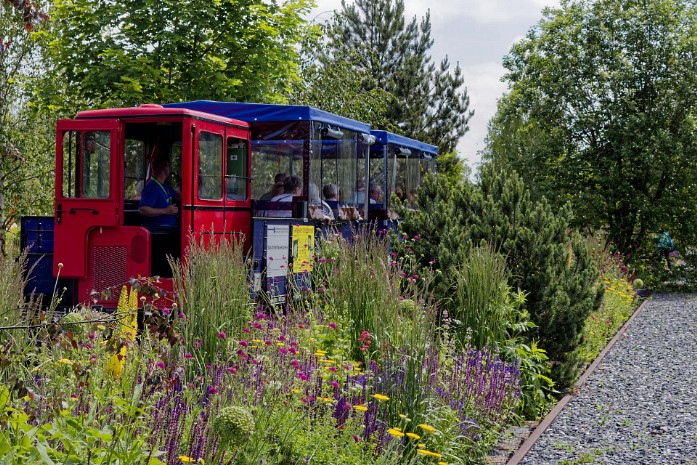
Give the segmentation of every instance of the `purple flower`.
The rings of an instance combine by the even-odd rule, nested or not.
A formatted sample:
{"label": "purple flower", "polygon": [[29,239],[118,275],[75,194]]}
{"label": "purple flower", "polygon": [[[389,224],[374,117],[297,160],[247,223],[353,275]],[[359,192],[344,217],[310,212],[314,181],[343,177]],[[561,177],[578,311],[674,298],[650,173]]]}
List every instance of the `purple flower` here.
{"label": "purple flower", "polygon": [[241,345],[244,347],[248,347],[248,345],[249,345],[247,341],[243,339],[244,340],[240,340],[239,343]]}
{"label": "purple flower", "polygon": [[217,335],[220,339],[225,340],[226,338],[226,334],[223,332],[219,332]]}
{"label": "purple flower", "polygon": [[337,327],[336,323],[332,322],[331,321],[328,325],[330,328],[331,326],[331,328],[336,330],[337,328]]}
{"label": "purple flower", "polygon": [[188,353],[187,353],[183,356],[188,359],[189,359],[193,358],[192,354]]}
{"label": "purple flower", "polygon": [[156,367],[161,369],[165,369],[165,365],[164,362],[160,361],[155,364]]}
{"label": "purple flower", "polygon": [[212,386],[208,388],[208,394],[215,394],[219,392],[218,389]]}
{"label": "purple flower", "polygon": [[94,333],[90,333],[88,336],[88,337],[90,340],[94,340],[96,336]]}

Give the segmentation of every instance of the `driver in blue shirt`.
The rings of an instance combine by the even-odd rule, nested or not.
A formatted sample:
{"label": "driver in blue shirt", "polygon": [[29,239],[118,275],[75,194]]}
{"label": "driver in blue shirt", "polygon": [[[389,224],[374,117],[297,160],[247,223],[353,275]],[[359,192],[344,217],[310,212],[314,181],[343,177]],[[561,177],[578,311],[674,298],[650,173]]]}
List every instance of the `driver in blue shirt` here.
{"label": "driver in blue shirt", "polygon": [[144,216],[143,225],[146,227],[177,227],[177,220],[178,208],[175,202],[180,199],[180,194],[166,182],[170,174],[171,167],[168,159],[164,157],[154,159],[153,166],[153,173],[151,177],[144,187],[141,197],[138,210],[140,214]]}

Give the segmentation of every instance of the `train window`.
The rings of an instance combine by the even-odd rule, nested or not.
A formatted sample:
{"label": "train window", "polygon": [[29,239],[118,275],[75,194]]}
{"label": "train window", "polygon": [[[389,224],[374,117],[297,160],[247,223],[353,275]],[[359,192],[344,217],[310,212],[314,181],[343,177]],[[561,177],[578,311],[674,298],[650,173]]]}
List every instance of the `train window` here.
{"label": "train window", "polygon": [[146,177],[145,168],[145,144],[142,140],[132,139],[125,139],[125,154],[124,193],[125,199],[130,199],[139,200]]}
{"label": "train window", "polygon": [[110,131],[67,131],[63,137],[63,168],[62,191],[63,197],[70,198],[108,198],[110,187]]}
{"label": "train window", "polygon": [[248,148],[246,140],[230,137],[227,140],[227,162],[226,185],[226,196],[228,200],[247,200],[247,181],[248,177],[247,170],[247,156]]}
{"label": "train window", "polygon": [[205,132],[202,131],[199,135],[198,182],[198,190],[199,198],[203,199],[218,200],[222,199],[222,171],[223,165],[222,161],[223,149],[222,135]]}

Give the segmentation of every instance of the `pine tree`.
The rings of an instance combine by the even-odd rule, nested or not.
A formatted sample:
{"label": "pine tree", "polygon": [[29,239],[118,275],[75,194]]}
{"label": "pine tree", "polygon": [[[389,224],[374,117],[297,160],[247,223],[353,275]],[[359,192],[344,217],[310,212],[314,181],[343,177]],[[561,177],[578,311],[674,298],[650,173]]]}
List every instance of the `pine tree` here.
{"label": "pine tree", "polygon": [[395,244],[394,250],[401,254],[410,254],[420,258],[418,274],[426,276],[431,266],[437,268],[434,281],[435,298],[447,309],[457,274],[455,270],[477,245],[490,244],[505,258],[510,277],[508,284],[514,289],[520,289],[527,294],[525,306],[537,328],[528,336],[540,340],[540,347],[546,350],[552,365],[552,376],[560,392],[567,389],[575,382],[581,363],[577,355],[583,325],[590,312],[599,306],[603,288],[596,286],[598,275],[588,251],[581,240],[568,232],[571,213],[568,207],[555,211],[544,198],[538,202],[533,201],[520,176],[498,170],[493,164],[484,166],[478,186],[467,181],[453,186],[441,177],[436,182],[431,177],[417,193],[417,211],[399,207],[398,212],[403,219],[399,227],[405,241]]}
{"label": "pine tree", "polygon": [[328,61],[343,56],[357,56],[356,68],[366,73],[361,85],[367,91],[377,88],[382,88],[394,96],[387,109],[387,119],[395,126],[383,128],[437,145],[442,153],[454,150],[458,140],[468,129],[467,124],[474,111],[469,111],[469,100],[460,68],[457,64],[451,73],[447,56],[437,67],[432,61],[429,52],[432,45],[430,17],[428,12],[419,23],[415,17],[406,22],[403,0],[357,0],[351,5],[342,0],[342,10],[338,13],[329,29],[331,51],[323,59]]}

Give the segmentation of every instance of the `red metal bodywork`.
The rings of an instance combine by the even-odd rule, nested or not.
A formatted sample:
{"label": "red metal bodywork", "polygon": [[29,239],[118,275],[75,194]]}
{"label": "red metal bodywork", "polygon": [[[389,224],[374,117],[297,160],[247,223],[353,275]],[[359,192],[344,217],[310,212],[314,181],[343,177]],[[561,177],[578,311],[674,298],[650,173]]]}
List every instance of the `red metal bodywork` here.
{"label": "red metal bodywork", "polygon": [[[107,288],[118,289],[131,278],[151,275],[153,241],[159,240],[156,234],[137,223],[137,202],[126,198],[125,184],[127,144],[142,141],[145,164],[150,162],[147,148],[166,139],[166,148],[171,151],[175,145],[181,152],[181,202],[179,206],[180,258],[184,258],[191,236],[206,243],[234,234],[244,236],[247,249],[251,241],[251,150],[249,125],[241,121],[184,109],[162,107],[158,105],[145,105],[133,108],[81,111],[74,120],[62,120],[57,123],[55,210],[54,215],[55,230],[54,275],[77,280],[77,302],[91,301],[108,306],[116,305],[113,297],[99,297]],[[199,155],[201,133],[206,137],[221,137],[223,141],[238,139],[246,142],[246,199],[229,200],[224,188],[221,199],[203,199],[199,197]],[[63,149],[69,139],[77,141],[91,131],[109,132],[108,198],[83,198],[77,188],[73,195],[65,195],[64,179],[69,179],[72,173],[63,173],[65,163]],[[225,187],[228,146],[222,144],[221,160],[222,172],[219,182]],[[90,160],[86,149],[77,149],[75,157]],[[78,167],[74,178],[78,184],[82,175]],[[164,279],[161,287],[171,289],[171,283]]]}

